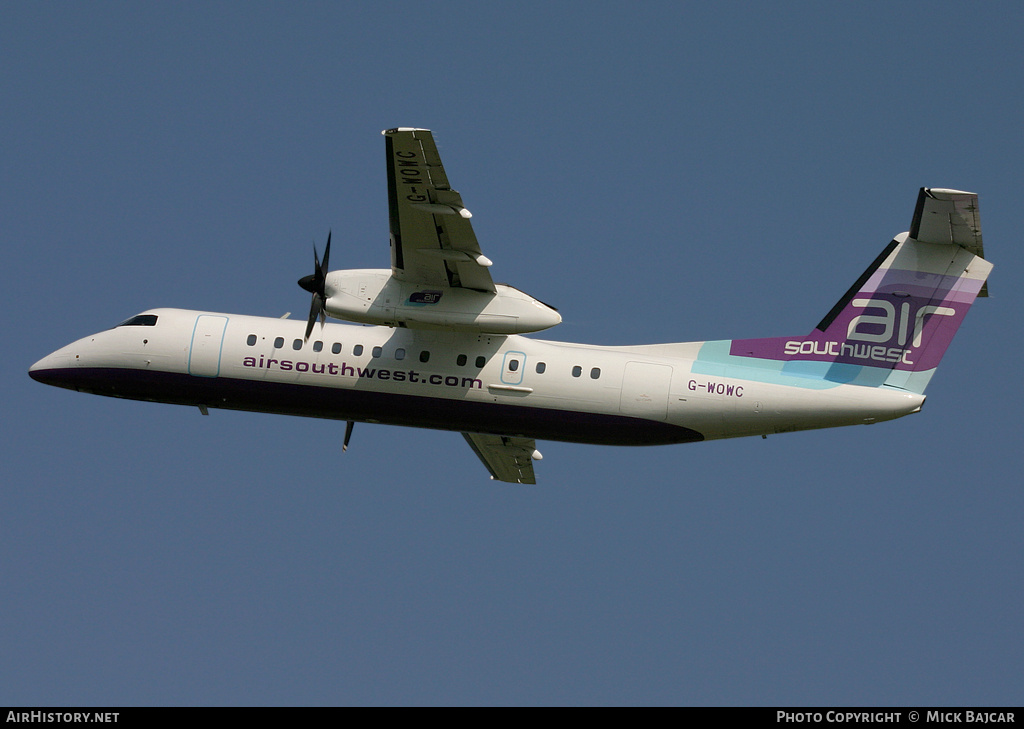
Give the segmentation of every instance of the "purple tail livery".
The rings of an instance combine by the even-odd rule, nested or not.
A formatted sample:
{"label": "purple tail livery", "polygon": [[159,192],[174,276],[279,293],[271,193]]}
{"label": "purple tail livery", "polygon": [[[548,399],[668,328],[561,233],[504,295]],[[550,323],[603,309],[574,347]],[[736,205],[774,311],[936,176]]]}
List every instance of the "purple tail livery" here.
{"label": "purple tail livery", "polygon": [[922,394],[976,296],[987,296],[986,280],[993,265],[984,260],[976,194],[944,189],[921,189],[910,231],[897,236],[808,336],[732,340],[730,355],[765,360],[787,362],[788,371],[819,377],[836,382],[891,387]]}

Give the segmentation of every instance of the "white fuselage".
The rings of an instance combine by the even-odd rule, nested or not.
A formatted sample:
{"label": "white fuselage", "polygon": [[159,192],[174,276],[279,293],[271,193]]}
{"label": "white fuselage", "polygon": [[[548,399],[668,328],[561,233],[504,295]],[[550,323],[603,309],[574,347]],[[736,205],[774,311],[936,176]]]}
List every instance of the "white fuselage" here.
{"label": "white fuselage", "polygon": [[694,365],[703,342],[643,346],[607,347],[544,341],[517,335],[492,335],[327,323],[304,342],[304,321],[172,309],[155,309],[144,313],[156,324],[122,325],[76,341],[34,364],[32,377],[51,384],[104,395],[213,408],[237,409],[566,441],[632,445],[672,443],[876,422],[916,412],[924,401],[923,395],[854,385],[837,385],[824,389],[806,386],[795,376],[791,382],[765,382],[738,372],[727,377],[704,375]]}

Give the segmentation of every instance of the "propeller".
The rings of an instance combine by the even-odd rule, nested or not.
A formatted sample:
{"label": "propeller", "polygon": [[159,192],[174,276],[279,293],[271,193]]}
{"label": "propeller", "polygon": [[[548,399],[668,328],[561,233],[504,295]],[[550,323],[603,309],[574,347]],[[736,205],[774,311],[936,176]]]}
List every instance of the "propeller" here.
{"label": "propeller", "polygon": [[326,300],[325,285],[326,276],[329,271],[328,264],[330,251],[331,235],[329,231],[323,262],[319,259],[315,244],[314,249],[315,270],[313,274],[305,276],[298,281],[299,286],[313,295],[310,312],[305,333],[305,341],[309,338],[315,322],[318,317],[322,327],[326,319],[325,304]]}

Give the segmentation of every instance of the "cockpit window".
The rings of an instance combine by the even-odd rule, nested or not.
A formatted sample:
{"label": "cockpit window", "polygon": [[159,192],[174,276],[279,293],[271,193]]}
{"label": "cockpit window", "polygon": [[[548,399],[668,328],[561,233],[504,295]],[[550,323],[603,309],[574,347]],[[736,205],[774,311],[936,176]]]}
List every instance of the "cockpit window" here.
{"label": "cockpit window", "polygon": [[127,326],[155,326],[157,321],[157,315],[147,314],[141,314],[133,317],[117,325],[118,327]]}

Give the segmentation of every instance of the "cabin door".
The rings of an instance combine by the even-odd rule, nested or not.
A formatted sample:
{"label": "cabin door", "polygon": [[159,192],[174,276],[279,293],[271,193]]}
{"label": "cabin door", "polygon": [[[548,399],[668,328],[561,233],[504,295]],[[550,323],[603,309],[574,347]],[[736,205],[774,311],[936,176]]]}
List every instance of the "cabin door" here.
{"label": "cabin door", "polygon": [[526,357],[525,352],[517,351],[508,351],[504,353],[502,373],[500,379],[503,384],[516,386],[522,384],[525,367]]}
{"label": "cabin door", "polygon": [[188,366],[189,374],[206,377],[215,377],[219,375],[224,334],[228,318],[223,316],[199,315],[196,320],[192,337]]}

